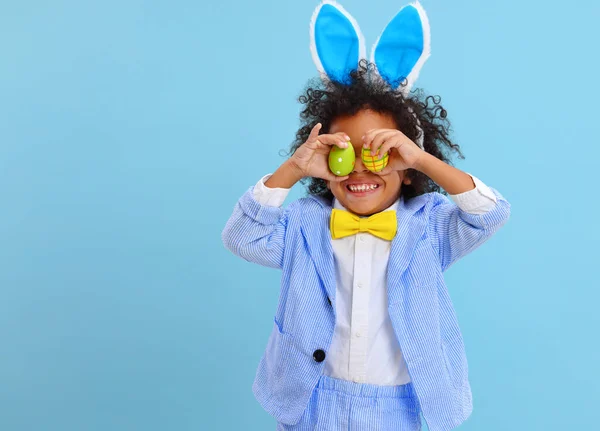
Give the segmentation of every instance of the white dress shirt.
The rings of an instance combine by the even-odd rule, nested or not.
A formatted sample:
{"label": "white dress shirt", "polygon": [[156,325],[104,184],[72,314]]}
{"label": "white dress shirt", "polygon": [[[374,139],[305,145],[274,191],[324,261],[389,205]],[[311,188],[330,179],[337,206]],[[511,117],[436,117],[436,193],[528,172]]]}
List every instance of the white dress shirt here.
{"label": "white dress shirt", "polygon": [[[332,342],[327,354],[324,370],[325,375],[340,379],[386,386],[401,385],[411,381],[404,358],[389,317],[386,278],[391,242],[382,239],[365,232],[331,241],[335,258],[336,286],[336,313],[337,317]],[[495,206],[496,198],[492,191],[477,178],[473,177],[475,189],[450,197],[463,211],[475,214],[483,214]],[[266,187],[264,183],[271,175],[266,175],[254,186],[254,198],[263,205],[281,207],[290,189]],[[335,198],[334,208],[346,210]],[[396,210],[397,203],[385,210]]]}

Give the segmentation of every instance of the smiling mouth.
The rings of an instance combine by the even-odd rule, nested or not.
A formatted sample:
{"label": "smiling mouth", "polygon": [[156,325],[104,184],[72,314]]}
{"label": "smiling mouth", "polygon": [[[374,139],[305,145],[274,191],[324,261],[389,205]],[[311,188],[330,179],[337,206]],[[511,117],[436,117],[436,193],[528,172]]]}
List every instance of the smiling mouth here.
{"label": "smiling mouth", "polygon": [[362,194],[372,192],[379,188],[379,184],[351,184],[346,186],[347,190],[354,194]]}

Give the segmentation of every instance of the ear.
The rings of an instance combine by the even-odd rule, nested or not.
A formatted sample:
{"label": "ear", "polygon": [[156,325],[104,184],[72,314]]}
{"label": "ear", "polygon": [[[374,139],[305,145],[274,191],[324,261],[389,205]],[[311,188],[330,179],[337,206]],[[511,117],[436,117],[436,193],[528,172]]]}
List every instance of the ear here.
{"label": "ear", "polygon": [[402,93],[407,95],[416,80],[423,65],[430,55],[430,29],[427,15],[418,1],[401,9],[398,13],[388,24],[373,47],[371,55],[371,62],[374,63],[380,76],[395,90],[406,78],[406,86],[401,88]]}
{"label": "ear", "polygon": [[355,19],[339,5],[334,1],[326,0],[317,7],[313,14],[310,27],[311,51],[313,59],[323,79],[327,79],[348,84],[350,72],[357,69],[361,58],[366,58],[366,51],[364,38]]}

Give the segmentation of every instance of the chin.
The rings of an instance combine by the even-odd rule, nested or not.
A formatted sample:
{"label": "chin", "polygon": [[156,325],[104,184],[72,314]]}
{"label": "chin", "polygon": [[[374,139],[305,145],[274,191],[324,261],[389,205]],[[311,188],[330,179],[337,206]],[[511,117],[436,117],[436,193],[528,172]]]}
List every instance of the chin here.
{"label": "chin", "polygon": [[384,207],[378,202],[372,202],[366,201],[360,202],[345,200],[341,200],[340,203],[350,211],[357,215],[364,216],[369,216],[374,214],[383,210],[388,207]]}

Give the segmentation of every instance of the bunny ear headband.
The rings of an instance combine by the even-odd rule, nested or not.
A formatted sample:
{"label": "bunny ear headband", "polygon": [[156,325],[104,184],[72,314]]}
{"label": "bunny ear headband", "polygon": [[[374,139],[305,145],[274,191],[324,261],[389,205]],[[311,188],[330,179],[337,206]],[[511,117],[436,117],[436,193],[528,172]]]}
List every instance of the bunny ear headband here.
{"label": "bunny ear headband", "polygon": [[[418,1],[402,8],[387,25],[372,48],[370,61],[375,65],[377,75],[387,83],[393,91],[399,91],[406,96],[416,80],[423,65],[430,55],[430,29],[427,15]],[[316,9],[312,17],[310,29],[312,57],[324,81],[334,81],[344,84],[350,83],[350,73],[358,68],[361,59],[366,59],[366,50],[364,37],[356,21],[342,6],[331,0],[325,0]],[[424,136],[417,118],[420,133],[416,143],[422,148]],[[406,80],[406,86],[399,85]]]}

